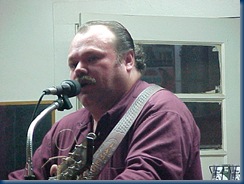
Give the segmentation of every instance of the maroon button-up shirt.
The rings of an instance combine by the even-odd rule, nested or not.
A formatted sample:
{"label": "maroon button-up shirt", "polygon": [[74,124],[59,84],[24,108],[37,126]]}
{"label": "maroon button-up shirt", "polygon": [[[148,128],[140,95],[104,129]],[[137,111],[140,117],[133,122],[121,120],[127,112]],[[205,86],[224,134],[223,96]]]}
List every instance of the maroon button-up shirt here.
{"label": "maroon button-up shirt", "polygon": [[[184,180],[201,180],[202,176],[199,145],[200,143],[200,132],[191,114],[185,105],[172,93],[164,89],[153,95],[143,108],[141,112],[129,131],[111,158],[103,169],[98,178],[100,180]],[[51,129],[44,138],[42,143],[33,156],[33,168],[37,179],[44,180],[50,177],[49,173],[51,165],[55,163],[60,164],[62,159],[54,159],[48,162],[49,158],[59,156],[67,156],[73,149],[75,145],[81,143],[85,138],[89,132],[92,132],[92,118],[90,113],[84,108],[65,117],[53,125]],[[122,117],[138,95],[142,91],[150,85],[146,82],[138,81],[133,87],[114,107],[104,114],[98,123],[96,131],[95,150],[99,147],[112,129]],[[24,179],[24,170],[19,170],[9,174],[9,179]]]}

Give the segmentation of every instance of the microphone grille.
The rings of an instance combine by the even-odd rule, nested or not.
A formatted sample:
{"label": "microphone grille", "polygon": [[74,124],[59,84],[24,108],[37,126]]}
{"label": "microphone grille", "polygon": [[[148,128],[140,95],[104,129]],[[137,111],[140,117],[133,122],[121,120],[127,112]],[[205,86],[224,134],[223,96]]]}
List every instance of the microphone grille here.
{"label": "microphone grille", "polygon": [[70,89],[67,93],[68,98],[69,97],[73,97],[79,94],[81,89],[80,83],[78,81],[74,80],[66,80],[62,82],[61,85],[65,85],[68,84],[70,88]]}

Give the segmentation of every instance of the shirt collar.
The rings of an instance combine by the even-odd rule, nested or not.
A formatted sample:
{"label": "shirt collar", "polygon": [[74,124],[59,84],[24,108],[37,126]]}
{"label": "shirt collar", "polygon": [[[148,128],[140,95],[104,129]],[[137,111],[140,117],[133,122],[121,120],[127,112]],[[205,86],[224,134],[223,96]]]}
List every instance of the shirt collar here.
{"label": "shirt collar", "polygon": [[149,84],[143,81],[139,80],[138,80],[127,93],[123,96],[119,102],[108,111],[107,112],[105,115],[108,123],[109,121],[111,125],[109,126],[115,126],[119,120],[120,120],[131,105],[134,101],[137,96],[139,95],[142,90],[146,88]]}

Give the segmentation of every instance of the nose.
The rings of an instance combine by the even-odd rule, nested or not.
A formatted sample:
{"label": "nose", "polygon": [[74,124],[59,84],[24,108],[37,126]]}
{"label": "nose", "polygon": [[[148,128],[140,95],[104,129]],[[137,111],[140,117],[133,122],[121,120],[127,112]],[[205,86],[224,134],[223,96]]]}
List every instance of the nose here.
{"label": "nose", "polygon": [[71,73],[71,78],[73,78],[74,79],[84,75],[87,75],[88,73],[87,67],[80,61],[79,61],[76,66],[75,68]]}
{"label": "nose", "polygon": [[83,73],[86,74],[87,74],[87,67],[83,62],[79,61],[77,64],[75,69],[75,73],[80,74],[78,73],[82,73],[83,75]]}

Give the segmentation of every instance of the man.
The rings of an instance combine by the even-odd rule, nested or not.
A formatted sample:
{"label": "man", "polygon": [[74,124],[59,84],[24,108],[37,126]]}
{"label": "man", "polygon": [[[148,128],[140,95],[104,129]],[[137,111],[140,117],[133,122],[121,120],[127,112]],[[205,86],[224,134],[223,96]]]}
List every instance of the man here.
{"label": "man", "polygon": [[[97,135],[94,143],[95,151],[98,149],[113,128],[123,116],[135,99],[149,84],[140,80],[142,74],[141,73],[145,66],[141,58],[136,58],[134,44],[129,32],[119,23],[111,21],[92,21],[83,25],[75,36],[71,44],[68,57],[71,79],[78,80],[81,85],[81,90],[78,98],[85,108],[83,108],[65,117],[54,125],[44,138],[42,145],[38,148],[33,157],[33,165],[34,173],[37,179],[48,179],[53,172],[53,168],[50,175],[50,169],[52,165],[61,163],[63,159],[48,159],[58,156],[66,156],[73,150],[75,145],[82,143],[88,133],[93,132]],[[154,94],[146,104],[128,132],[110,159],[96,179],[103,180],[201,180],[202,176],[199,151],[200,137],[200,133],[191,114],[185,105],[174,95],[165,89],[162,89]],[[9,179],[24,179],[24,170],[20,170],[9,174]]]}

